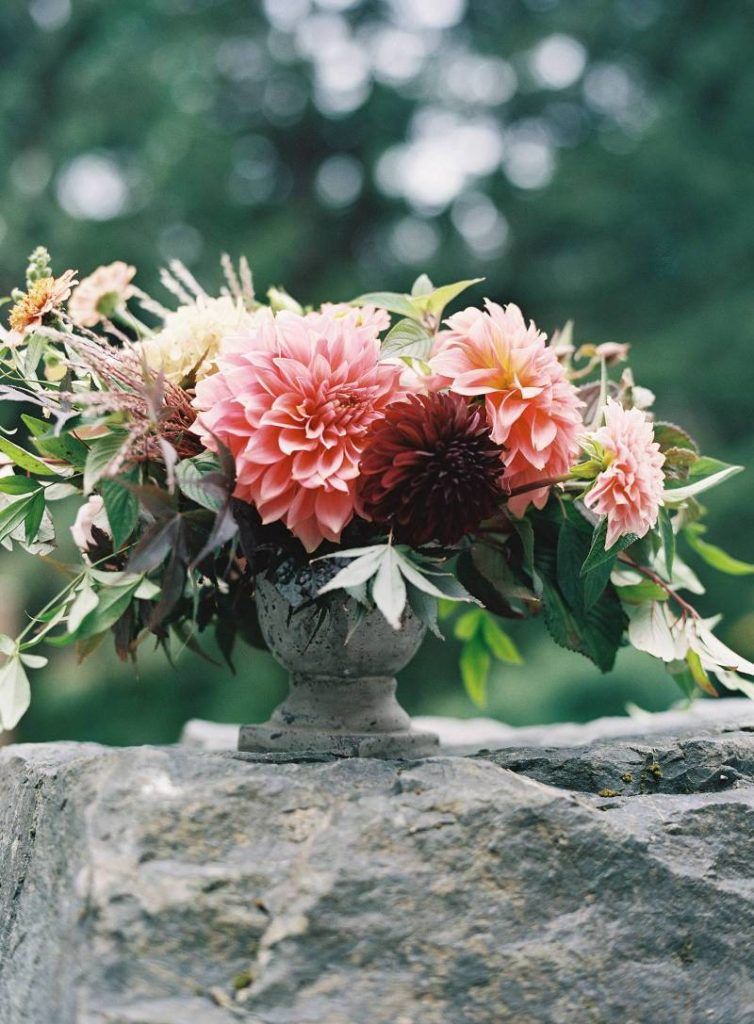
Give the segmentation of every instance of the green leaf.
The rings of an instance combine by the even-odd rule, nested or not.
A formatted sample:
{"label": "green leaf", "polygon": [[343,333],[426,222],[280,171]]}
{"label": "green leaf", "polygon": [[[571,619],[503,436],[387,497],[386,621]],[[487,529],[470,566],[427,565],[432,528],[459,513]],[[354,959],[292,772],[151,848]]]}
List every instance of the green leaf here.
{"label": "green leaf", "polygon": [[29,707],[31,694],[28,678],[21,662],[20,656],[16,655],[10,658],[0,669],[0,730],[11,730],[17,725],[23,715]]}
{"label": "green leaf", "polygon": [[656,421],[653,425],[654,438],[663,452],[674,448],[687,450],[699,455],[698,445],[690,435],[682,428],[675,424],[664,421]]}
{"label": "green leaf", "polygon": [[50,432],[51,425],[49,421],[40,419],[28,414],[22,414],[21,419],[29,431],[32,437],[42,436]]}
{"label": "green leaf", "polygon": [[536,594],[512,570],[503,551],[496,546],[477,541],[459,555],[456,567],[458,578],[471,595],[479,600],[489,611],[507,618],[523,618],[527,611],[536,610],[539,602]]}
{"label": "green leaf", "polygon": [[0,435],[0,451],[7,455],[18,466],[25,471],[44,476],[58,476],[57,472],[49,466],[14,443],[4,436]]}
{"label": "green leaf", "polygon": [[34,493],[31,497],[25,518],[24,517],[26,544],[31,544],[36,540],[46,508],[44,491],[40,489]]}
{"label": "green leaf", "polygon": [[408,600],[414,613],[425,626],[439,639],[444,639],[438,625],[438,599],[430,595],[411,584],[407,584]]}
{"label": "green leaf", "polygon": [[482,282],[485,278],[476,278],[461,281],[442,286],[434,290],[430,295],[418,297],[418,301],[426,312],[435,317],[438,321],[442,319],[442,315],[446,306],[465,290],[474,285]]}
{"label": "green leaf", "polygon": [[133,599],[139,580],[124,586],[112,587],[100,592],[98,604],[94,609],[84,616],[77,630],[70,635],[77,640],[85,640],[105,631],[115,624],[128,608]]}
{"label": "green leaf", "polygon": [[613,588],[609,585],[592,607],[586,607],[586,602],[577,607],[572,607],[560,589],[558,571],[558,550],[559,533],[562,526],[562,513],[555,512],[552,502],[542,513],[529,513],[534,531],[534,554],[537,573],[541,581],[545,624],[556,643],[590,658],[603,671],[611,670],[618,649],[622,641],[626,619],[622,606]]}
{"label": "green leaf", "polygon": [[139,518],[139,505],[137,497],[126,487],[119,483],[117,479],[101,479],[99,483],[99,490],[103,499],[115,549],[120,549],[129,539],[136,528]]}
{"label": "green leaf", "polygon": [[422,310],[413,302],[411,297],[405,294],[388,292],[374,292],[364,294],[352,300],[350,304],[354,306],[372,305],[411,319],[421,319]]}
{"label": "green leaf", "polygon": [[743,470],[742,466],[728,464],[719,460],[707,457],[701,457],[689,469],[688,477],[683,480],[666,480],[663,496],[664,503],[672,505],[680,504],[692,497],[722,483]]}
{"label": "green leaf", "polygon": [[434,286],[430,278],[425,273],[421,273],[414,282],[411,289],[411,297],[423,296],[431,294],[434,290]]}
{"label": "green leaf", "polygon": [[598,602],[581,617],[574,614],[557,588],[550,580],[544,579],[544,617],[547,628],[555,642],[564,647],[587,656],[604,672],[610,671],[614,664],[617,651],[622,641],[625,623],[624,613],[614,591],[606,591]]}
{"label": "green leaf", "polygon": [[683,531],[683,535],[689,545],[707,564],[723,573],[736,576],[750,575],[754,573],[754,564],[748,563],[731,556],[719,547],[701,539],[699,535],[706,529],[700,524],[692,524]]}
{"label": "green leaf", "polygon": [[481,637],[477,634],[464,645],[460,657],[460,666],[463,683],[468,696],[477,707],[483,708],[486,700],[487,683],[491,665],[491,656]]}
{"label": "green leaf", "polygon": [[584,575],[607,562],[612,565],[618,554],[637,540],[636,536],[632,534],[627,535],[621,538],[609,549],[605,548],[607,529],[607,520],[603,519],[599,525],[595,528],[591,545],[588,555],[581,569],[581,574]]}
{"label": "green leaf", "polygon": [[676,541],[671,519],[668,510],[664,507],[660,509],[659,523],[668,578],[672,580],[673,566],[675,554]]}
{"label": "green leaf", "polygon": [[523,549],[523,565],[525,570],[531,577],[535,594],[540,598],[542,591],[542,583],[536,567],[534,555],[534,531],[532,523],[527,517],[519,519],[511,516],[511,523],[519,538]]}
{"label": "green leaf", "polygon": [[515,644],[511,638],[489,614],[483,614],[482,623],[482,632],[483,638],[488,648],[497,659],[510,664],[522,664],[522,658]]}
{"label": "green leaf", "polygon": [[615,560],[615,556],[603,560],[584,573],[582,569],[589,555],[593,541],[593,530],[589,523],[572,504],[564,504],[564,516],[559,529],[557,544],[557,584],[569,604],[575,611],[582,613],[594,605],[600,598],[609,582],[611,573]]}
{"label": "green leaf", "polygon": [[20,498],[12,502],[0,511],[0,542],[9,536],[25,519],[31,503],[36,495],[32,494],[27,496]]}
{"label": "green leaf", "polygon": [[433,340],[432,336],[422,325],[411,319],[402,319],[395,324],[385,337],[381,345],[380,358],[409,357],[425,360],[430,356]]}
{"label": "green leaf", "polygon": [[140,574],[152,571],[160,565],[166,558],[177,538],[181,523],[180,515],[166,521],[156,522],[145,531],[129,559],[127,569],[129,573]]}
{"label": "green leaf", "polygon": [[480,609],[472,609],[459,616],[454,625],[454,635],[457,639],[464,640],[469,640],[477,634],[480,630],[484,612]]}
{"label": "green leaf", "polygon": [[70,635],[77,632],[86,616],[96,609],[99,602],[99,596],[87,578],[82,585],[73,602],[68,613],[67,624],[67,630]]}
{"label": "green leaf", "polygon": [[185,460],[178,463],[175,470],[177,484],[183,494],[197,504],[211,511],[219,511],[228,500],[228,490],[225,484],[225,479],[216,466],[203,472],[200,464],[192,460]]}
{"label": "green leaf", "polygon": [[38,491],[42,486],[39,481],[24,476],[14,475],[15,476],[0,477],[0,493],[15,495],[29,494]]}
{"label": "green leaf", "polygon": [[669,597],[667,590],[650,580],[644,580],[639,583],[616,587],[617,593],[622,601],[632,604],[639,604],[649,601],[667,601]]}
{"label": "green leaf", "polygon": [[42,455],[66,462],[78,470],[83,470],[85,466],[89,449],[84,443],[70,433],[63,433],[59,435],[49,434],[42,436],[34,436],[31,441]]}
{"label": "green leaf", "polygon": [[127,432],[122,430],[114,430],[105,436],[94,441],[87,454],[84,476],[84,491],[88,494],[102,477],[106,475],[110,466],[123,449],[128,437]]}

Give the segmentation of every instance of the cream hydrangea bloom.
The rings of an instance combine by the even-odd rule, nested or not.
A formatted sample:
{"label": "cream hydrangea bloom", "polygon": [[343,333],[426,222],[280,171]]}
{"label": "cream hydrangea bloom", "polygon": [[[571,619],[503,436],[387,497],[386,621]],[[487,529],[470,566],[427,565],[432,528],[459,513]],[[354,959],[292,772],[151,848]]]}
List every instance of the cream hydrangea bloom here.
{"label": "cream hydrangea bloom", "polygon": [[194,304],[184,305],[165,316],[163,328],[152,337],[142,342],[140,347],[148,366],[156,372],[162,371],[171,382],[179,384],[194,373],[198,381],[217,372],[216,360],[222,339],[252,329],[257,315],[248,311],[241,301],[227,296],[216,298],[199,296]]}

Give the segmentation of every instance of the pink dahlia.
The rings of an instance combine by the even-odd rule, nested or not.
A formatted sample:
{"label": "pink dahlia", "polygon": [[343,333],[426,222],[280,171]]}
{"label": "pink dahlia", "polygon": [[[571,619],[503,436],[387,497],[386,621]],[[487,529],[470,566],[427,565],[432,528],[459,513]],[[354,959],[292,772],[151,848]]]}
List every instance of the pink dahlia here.
{"label": "pink dahlia", "polygon": [[585,505],[601,516],[607,516],[606,550],[622,537],[630,533],[642,538],[656,523],[662,501],[664,478],[662,469],[665,459],[654,437],[651,423],[640,409],[625,409],[613,399],[608,399],[605,415],[605,424],[589,438],[603,449],[606,468],[597,476],[594,484],[585,499]]}
{"label": "pink dahlia", "polygon": [[[431,363],[434,372],[449,380],[450,390],[465,396],[484,396],[493,441],[505,448],[503,459],[506,469],[504,484],[508,492],[567,474],[578,449],[577,437],[583,426],[580,413],[581,403],[554,351],[546,346],[546,336],[531,322],[527,325],[519,308],[511,303],[505,307],[486,301],[486,313],[471,306],[446,320],[449,329],[440,334],[441,347]],[[522,515],[531,501],[541,509],[549,496],[549,486],[545,485],[508,498],[508,505],[514,515]]]}
{"label": "pink dahlia", "polygon": [[289,312],[260,315],[258,326],[244,336],[233,336],[218,357],[218,373],[197,383],[195,403],[199,415],[195,429],[208,449],[217,448],[215,438],[227,445],[236,460],[236,497],[255,505],[264,523],[281,520],[311,552],[325,539],[336,542],[354,513],[355,483],[367,429],[400,393],[398,368],[378,362],[379,344],[376,338],[367,339],[351,318],[305,317]]}

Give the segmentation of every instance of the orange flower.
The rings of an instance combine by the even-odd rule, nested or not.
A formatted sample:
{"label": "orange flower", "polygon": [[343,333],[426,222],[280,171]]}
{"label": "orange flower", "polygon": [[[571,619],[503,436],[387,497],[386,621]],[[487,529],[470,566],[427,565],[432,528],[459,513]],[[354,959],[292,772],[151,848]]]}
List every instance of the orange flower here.
{"label": "orange flower", "polygon": [[33,282],[26,293],[16,302],[10,312],[9,323],[12,330],[22,336],[41,325],[46,316],[59,308],[69,297],[75,281],[75,271],[68,270],[60,278],[45,277]]}

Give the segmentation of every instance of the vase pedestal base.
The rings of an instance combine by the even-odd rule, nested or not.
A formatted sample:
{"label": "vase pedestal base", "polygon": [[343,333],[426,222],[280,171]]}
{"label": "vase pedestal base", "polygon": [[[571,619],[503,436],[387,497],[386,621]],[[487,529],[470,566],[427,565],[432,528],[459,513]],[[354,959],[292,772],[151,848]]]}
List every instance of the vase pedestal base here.
{"label": "vase pedestal base", "polygon": [[417,731],[402,731],[378,733],[329,733],[281,726],[274,723],[265,723],[258,725],[245,725],[240,728],[238,744],[239,751],[253,753],[330,754],[342,757],[367,757],[391,759],[410,759],[426,757],[439,753],[439,738],[433,733]]}

